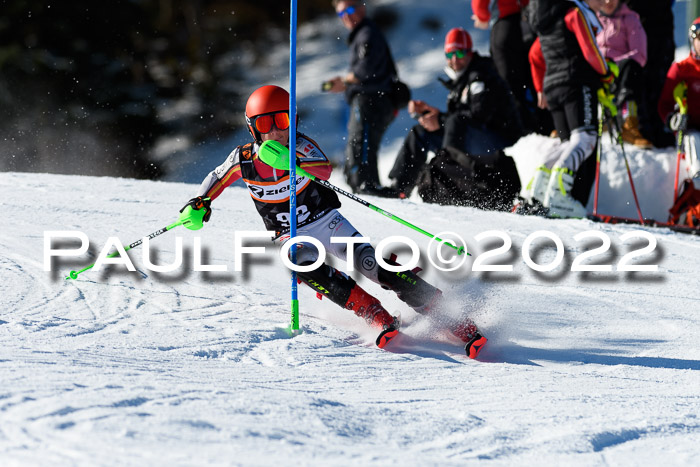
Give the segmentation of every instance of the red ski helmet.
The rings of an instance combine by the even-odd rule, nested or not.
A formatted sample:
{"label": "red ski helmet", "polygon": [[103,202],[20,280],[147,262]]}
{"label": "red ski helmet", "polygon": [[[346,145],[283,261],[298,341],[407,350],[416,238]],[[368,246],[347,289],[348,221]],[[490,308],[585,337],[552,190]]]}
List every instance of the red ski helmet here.
{"label": "red ski helmet", "polygon": [[260,132],[255,129],[254,122],[256,117],[267,114],[272,114],[280,112],[289,112],[289,93],[282,88],[274,85],[267,85],[259,88],[252,93],[247,101],[245,113],[246,121],[249,131],[254,138],[256,142],[261,143],[262,141]]}
{"label": "red ski helmet", "polygon": [[445,54],[458,50],[463,50],[472,51],[472,40],[468,32],[464,29],[460,27],[450,29],[445,38],[444,49]]}
{"label": "red ski helmet", "polygon": [[697,60],[700,60],[700,56],[696,52],[694,47],[693,42],[696,37],[700,37],[700,16],[694,20],[689,29],[688,37],[691,56]]}

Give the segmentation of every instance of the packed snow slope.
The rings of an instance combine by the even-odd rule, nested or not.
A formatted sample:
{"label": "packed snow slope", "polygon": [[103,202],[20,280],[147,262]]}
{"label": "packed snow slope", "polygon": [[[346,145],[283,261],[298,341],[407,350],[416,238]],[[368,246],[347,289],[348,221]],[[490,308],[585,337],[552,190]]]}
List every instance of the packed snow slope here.
{"label": "packed snow slope", "polygon": [[[367,199],[433,233],[445,231],[461,234],[473,255],[454,272],[441,272],[427,262],[428,239],[345,198],[342,211],[374,244],[391,235],[405,235],[420,245],[424,277],[445,291],[448,315],[473,317],[490,341],[478,360],[469,360],[443,326],[415,314],[389,292],[363,280],[363,285],[403,318],[402,334],[383,351],[373,345],[377,333],[357,318],[300,286],[302,334],[291,338],[287,333],[290,278],[269,242],[248,241],[268,251],[248,258],[241,272],[235,271],[235,232],[263,229],[245,188],[231,187],[216,201],[211,222],[201,231],[173,230],[151,241],[153,262],[161,265],[173,263],[182,237],[184,264],[171,273],[155,273],[145,267],[140,246],[128,252],[138,271],[128,273],[123,266],[87,271],[74,281],[63,280],[70,270],[91,264],[111,236],[126,245],[173,222],[200,180],[248,137],[242,132],[230,140],[209,143],[168,156],[169,182],[9,173],[0,174],[0,202],[6,215],[0,235],[0,465],[456,465],[696,465],[700,454],[700,331],[699,304],[700,238],[647,227],[599,225],[586,220],[554,220],[423,204],[415,194],[409,201]],[[436,80],[443,66],[442,39],[450,26],[468,26],[480,53],[488,52],[488,33],[471,29],[469,2],[402,0],[377,0],[376,4],[397,6],[402,16],[388,36],[402,78],[412,86],[415,96],[442,107],[446,93]],[[320,82],[347,69],[346,33],[333,16],[299,28],[298,92],[301,127],[337,162],[342,160],[346,111],[341,96],[319,93]],[[675,153],[672,149],[645,151],[625,148],[645,216],[664,221],[671,202]],[[600,213],[636,217],[622,154],[604,137]],[[45,232],[82,231],[90,238],[90,255],[55,260],[44,270]],[[516,161],[524,184],[554,140],[531,135],[507,151]],[[272,47],[264,66],[250,69],[250,90],[267,82],[288,86],[286,47]],[[403,111],[388,131],[380,155],[380,171],[384,181],[405,133],[415,123]],[[622,237],[637,230],[652,235],[657,246],[629,263],[659,266],[655,272],[618,271],[622,257],[649,245],[648,237]],[[555,238],[561,239],[562,262],[550,272],[538,272],[525,262],[524,249],[536,264],[546,265],[556,260]],[[202,263],[228,267],[226,272],[195,272],[196,241],[202,241]],[[473,271],[477,257],[484,265],[512,265],[513,271]],[[610,271],[573,272],[578,257],[583,265],[611,265]],[[507,252],[486,259],[484,252],[504,246],[504,238],[513,241]],[[611,247],[592,258],[582,258],[608,239]],[[529,236],[539,231],[551,231],[551,239],[538,235],[526,249]],[[75,248],[77,243],[56,241],[54,248]],[[393,244],[405,263],[410,251]],[[347,187],[336,175],[331,182]]]}
{"label": "packed snow slope", "polygon": [[[96,255],[113,235],[126,245],[176,220],[179,209],[197,188],[190,184],[35,174],[4,173],[0,175],[0,201],[7,216],[0,235],[0,455],[2,465],[385,465],[552,465],[695,465],[700,454],[700,332],[698,276],[700,272],[700,238],[658,229],[598,224],[585,220],[556,220],[369,197],[374,203],[430,231],[459,233],[473,255],[453,273],[441,272],[427,262],[427,238],[344,198],[342,212],[374,243],[390,235],[404,235],[421,246],[425,278],[441,287],[447,298],[447,314],[473,317],[490,340],[478,360],[470,360],[440,324],[428,321],[403,305],[392,293],[364,280],[363,285],[403,318],[402,334],[383,351],[374,346],[375,333],[361,320],[300,286],[302,334],[291,338],[284,330],[289,317],[290,278],[268,241],[246,241],[268,252],[250,256],[240,272],[235,272],[234,232],[263,229],[245,188],[231,187],[215,202],[212,220],[199,232],[178,228],[151,241],[151,260],[162,266],[175,261],[177,238],[183,238],[184,264],[172,273],[154,273],[144,266],[141,246],[128,252],[138,271],[118,266],[86,271],[75,281],[63,280],[70,270],[95,262],[94,256],[55,259],[44,272],[45,234],[50,231],[83,231]],[[647,237],[622,238],[636,230],[649,233],[658,244],[629,263],[659,266],[652,272],[619,272],[622,257],[649,244]],[[537,265],[556,261],[555,241],[539,236],[525,249],[526,237],[544,229],[562,241],[563,261],[550,272],[537,272],[524,261],[523,248]],[[203,263],[228,267],[226,272],[195,272],[193,258],[200,237]],[[603,237],[574,238],[585,230],[610,238],[611,248],[588,260],[580,256],[602,245]],[[479,236],[497,229],[513,241],[507,252],[485,259],[483,253],[503,246],[503,238]],[[571,272],[577,257],[585,265],[612,265],[609,272]],[[513,265],[510,272],[472,272],[477,259],[485,265]],[[53,248],[77,248],[75,241],[55,241]],[[411,252],[393,244],[405,263]]]}

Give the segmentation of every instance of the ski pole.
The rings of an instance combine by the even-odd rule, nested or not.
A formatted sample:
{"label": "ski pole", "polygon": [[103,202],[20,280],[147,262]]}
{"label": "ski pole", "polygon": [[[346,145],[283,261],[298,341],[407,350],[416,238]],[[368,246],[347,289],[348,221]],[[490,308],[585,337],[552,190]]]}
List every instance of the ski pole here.
{"label": "ski pole", "polygon": [[[674,204],[678,197],[678,190],[680,166],[681,159],[686,158],[683,149],[683,125],[682,123],[677,132],[677,154],[676,169],[674,185]],[[675,86],[673,93],[674,99],[678,105],[682,120],[687,118],[687,84],[682,81]]]}
{"label": "ski pole", "polygon": [[[464,254],[465,250],[464,246],[457,246],[447,242],[399,217],[368,202],[324,180],[319,179],[297,166],[296,171],[300,174],[325,187],[343,195],[383,215],[416,231],[448,246],[456,250],[458,255]],[[288,158],[289,150],[279,142],[272,140],[264,142],[260,148],[259,157],[265,163],[281,170],[287,170],[288,166]],[[472,256],[468,252],[467,256]]]}
{"label": "ski pole", "polygon": [[601,117],[598,122],[598,130],[596,146],[597,146],[596,157],[595,187],[594,196],[593,215],[596,216],[597,214],[598,202],[599,189],[600,173],[600,169],[602,146],[602,136],[603,118],[605,114],[605,110],[601,105]]}
{"label": "ski pole", "polygon": [[[154,232],[147,236],[148,239],[152,239],[166,232],[175,228],[183,223],[180,219],[174,223],[158,230]],[[77,279],[78,275],[94,267],[96,263],[94,263],[78,271],[72,270],[69,275],[65,280],[73,279],[73,280]],[[123,251],[129,251],[129,250],[142,244],[143,242],[143,237],[138,240],[125,247]],[[118,255],[120,251],[117,251],[106,257],[108,258],[112,258]]]}
{"label": "ski pole", "polygon": [[611,121],[617,133],[617,141],[621,149],[624,160],[633,195],[635,201],[637,212],[641,225],[645,225],[637,195],[630,168],[624,147],[624,144],[622,139],[622,135],[619,124],[616,118],[609,118],[609,121]]}

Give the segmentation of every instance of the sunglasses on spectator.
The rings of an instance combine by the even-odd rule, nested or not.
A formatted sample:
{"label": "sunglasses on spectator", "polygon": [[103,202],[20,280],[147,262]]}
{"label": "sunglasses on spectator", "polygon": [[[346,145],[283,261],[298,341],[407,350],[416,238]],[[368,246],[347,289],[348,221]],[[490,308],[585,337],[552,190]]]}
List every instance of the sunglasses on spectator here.
{"label": "sunglasses on spectator", "polygon": [[447,59],[451,59],[455,54],[458,59],[461,59],[465,57],[468,52],[468,50],[456,50],[454,51],[445,53],[445,55]]}
{"label": "sunglasses on spectator", "polygon": [[280,130],[287,130],[290,125],[289,113],[285,112],[276,112],[278,113],[262,115],[254,118],[252,123],[255,129],[262,134],[266,134],[272,131],[273,124]]}
{"label": "sunglasses on spectator", "polygon": [[338,18],[342,18],[345,14],[350,15],[354,14],[356,10],[356,7],[354,6],[350,6],[337,13]]}

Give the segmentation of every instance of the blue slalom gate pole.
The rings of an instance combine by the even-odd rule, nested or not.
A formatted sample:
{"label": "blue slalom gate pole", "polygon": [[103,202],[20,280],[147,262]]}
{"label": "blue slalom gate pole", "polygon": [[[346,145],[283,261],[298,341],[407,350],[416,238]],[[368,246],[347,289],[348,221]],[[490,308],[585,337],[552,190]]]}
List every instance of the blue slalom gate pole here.
{"label": "blue slalom gate pole", "polygon": [[[290,241],[294,241],[297,231],[296,186],[296,44],[297,12],[297,0],[291,0],[290,11],[290,63],[289,67],[290,84],[289,95],[290,97],[289,108],[290,125],[289,136],[290,200]],[[299,306],[297,286],[297,275],[296,271],[292,271],[291,300],[291,332],[294,333],[299,330]],[[297,260],[296,255],[297,249],[295,243],[290,248],[291,261],[295,266]]]}

